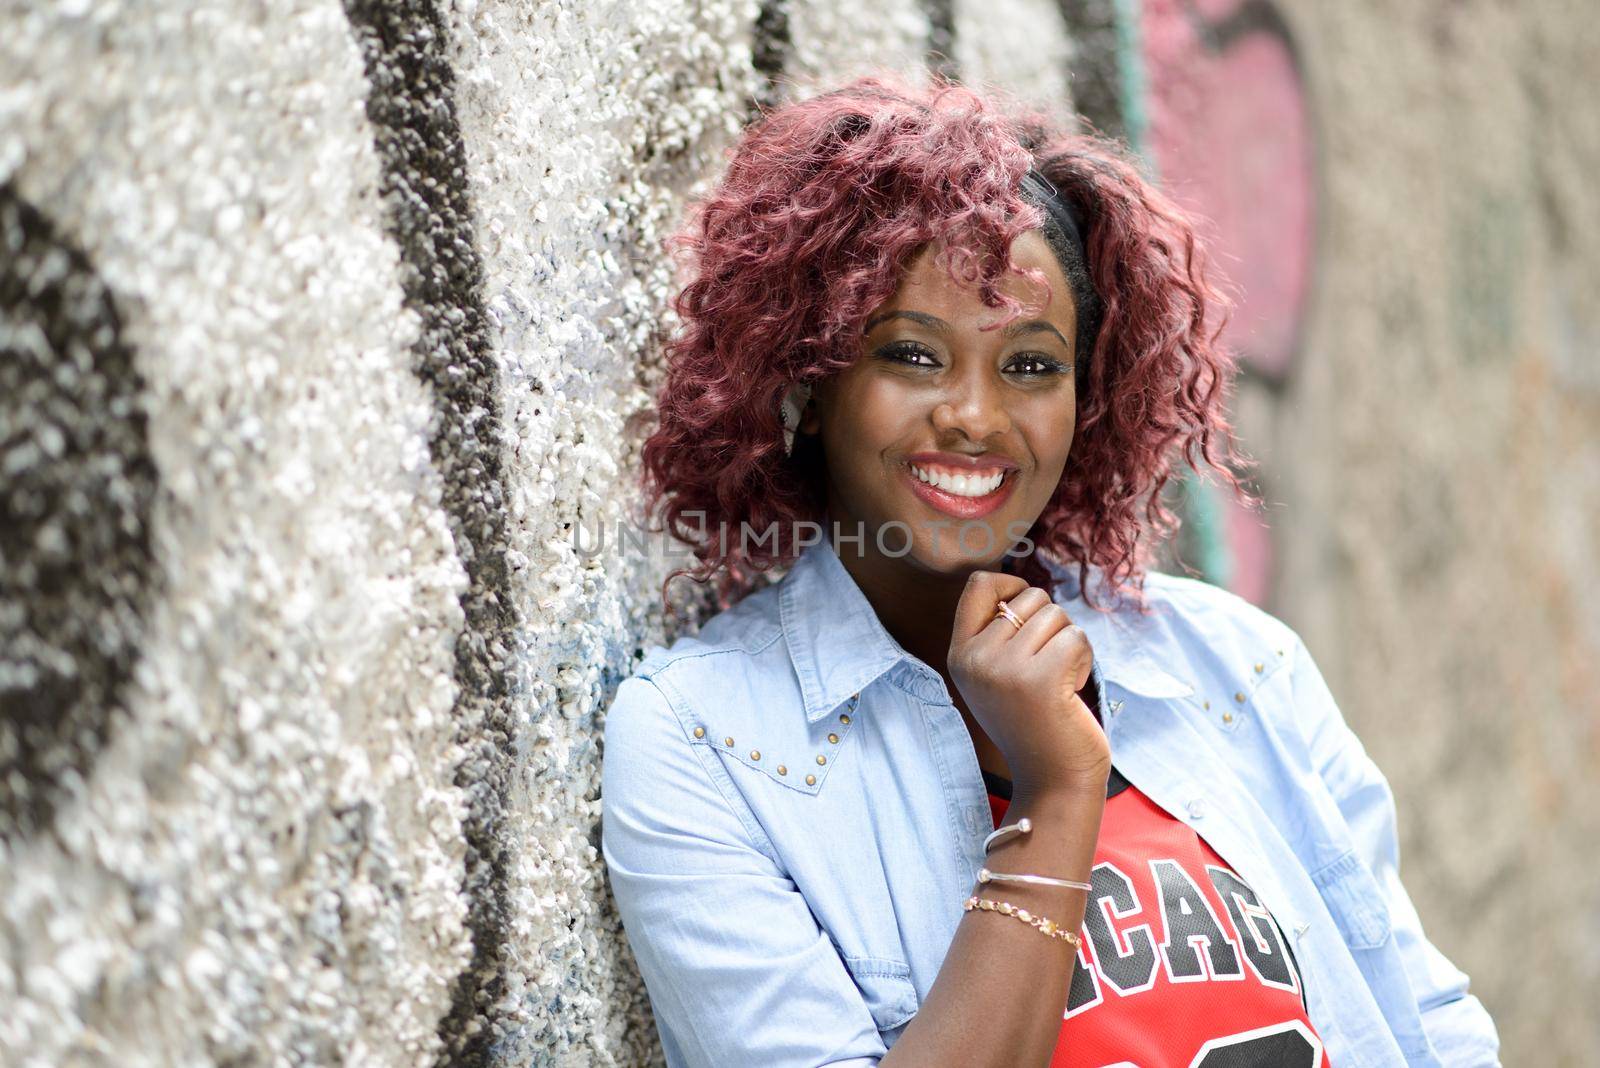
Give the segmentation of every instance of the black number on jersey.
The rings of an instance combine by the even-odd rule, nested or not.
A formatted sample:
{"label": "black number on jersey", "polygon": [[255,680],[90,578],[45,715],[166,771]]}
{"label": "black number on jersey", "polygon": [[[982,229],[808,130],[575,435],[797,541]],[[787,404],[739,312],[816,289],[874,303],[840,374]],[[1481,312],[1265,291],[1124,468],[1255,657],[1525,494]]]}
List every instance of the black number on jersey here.
{"label": "black number on jersey", "polygon": [[1291,1021],[1208,1041],[1191,1062],[1190,1068],[1317,1068],[1321,1061],[1322,1045],[1303,1021]]}

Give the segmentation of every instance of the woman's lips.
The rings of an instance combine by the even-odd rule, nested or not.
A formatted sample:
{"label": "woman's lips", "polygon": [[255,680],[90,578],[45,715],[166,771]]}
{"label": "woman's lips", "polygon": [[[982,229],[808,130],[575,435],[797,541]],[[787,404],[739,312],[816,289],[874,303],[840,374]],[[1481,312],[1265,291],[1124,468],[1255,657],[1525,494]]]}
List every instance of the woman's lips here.
{"label": "woman's lips", "polygon": [[960,496],[927,483],[918,478],[909,465],[902,465],[902,470],[914,493],[936,510],[958,519],[978,519],[990,514],[999,508],[1009,497],[1017,480],[1018,473],[1015,469],[1006,471],[1003,481],[996,489],[981,497]]}

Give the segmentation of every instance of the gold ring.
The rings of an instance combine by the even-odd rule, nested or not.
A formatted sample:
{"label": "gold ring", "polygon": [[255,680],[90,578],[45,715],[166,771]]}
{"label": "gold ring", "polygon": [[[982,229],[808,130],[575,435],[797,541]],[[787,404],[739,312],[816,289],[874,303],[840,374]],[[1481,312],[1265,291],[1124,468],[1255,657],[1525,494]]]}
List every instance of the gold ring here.
{"label": "gold ring", "polygon": [[1009,606],[1006,602],[1003,601],[998,603],[997,610],[997,615],[1006,619],[1014,625],[1019,632],[1023,627],[1023,621]]}

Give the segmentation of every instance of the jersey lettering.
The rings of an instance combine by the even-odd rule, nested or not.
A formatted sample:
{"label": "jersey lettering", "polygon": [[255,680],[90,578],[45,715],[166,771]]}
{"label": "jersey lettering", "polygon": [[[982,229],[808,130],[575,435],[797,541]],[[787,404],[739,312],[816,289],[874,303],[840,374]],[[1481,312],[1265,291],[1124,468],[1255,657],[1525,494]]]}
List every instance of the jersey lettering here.
{"label": "jersey lettering", "polygon": [[1175,860],[1150,860],[1150,867],[1159,891],[1165,936],[1161,947],[1169,978],[1174,982],[1186,982],[1242,978],[1243,974],[1234,942],[1227,937],[1217,916],[1199,887]]}
{"label": "jersey lettering", "polygon": [[1094,888],[1084,922],[1085,932],[1094,952],[1095,964],[1101,977],[1124,996],[1151,988],[1155,982],[1157,962],[1154,937],[1149,922],[1119,930],[1116,923],[1143,913],[1131,878],[1108,861],[1094,866],[1090,882]]}
{"label": "jersey lettering", "polygon": [[1230,871],[1209,864],[1206,870],[1214,887],[1224,903],[1234,927],[1239,934],[1246,959],[1262,982],[1299,994],[1299,984],[1290,965],[1285,945],[1280,930],[1251,888]]}

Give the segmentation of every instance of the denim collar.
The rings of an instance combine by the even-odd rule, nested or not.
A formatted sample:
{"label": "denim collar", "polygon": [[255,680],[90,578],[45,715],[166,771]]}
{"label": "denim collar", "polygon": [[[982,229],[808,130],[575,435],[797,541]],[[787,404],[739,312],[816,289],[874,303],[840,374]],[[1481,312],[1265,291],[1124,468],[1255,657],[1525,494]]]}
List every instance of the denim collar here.
{"label": "denim collar", "polygon": [[904,649],[884,628],[864,593],[845,567],[827,538],[806,547],[779,584],[780,619],[787,646],[803,693],[807,721],[814,724],[899,663],[906,660],[941,683],[936,671]]}
{"label": "denim collar", "polygon": [[[826,537],[805,549],[781,581],[779,591],[780,619],[787,647],[802,690],[807,721],[815,723],[903,661],[944,689],[938,672],[906,650],[883,626],[865,595]],[[1088,635],[1103,679],[1124,689],[1148,697],[1180,697],[1194,693],[1194,686],[1158,666],[1138,637],[1139,620],[1131,606],[1106,614],[1088,606],[1081,597],[1076,566],[1064,567],[1042,558],[1057,581],[1056,597]],[[1091,584],[1101,582],[1102,570],[1090,565]]]}

